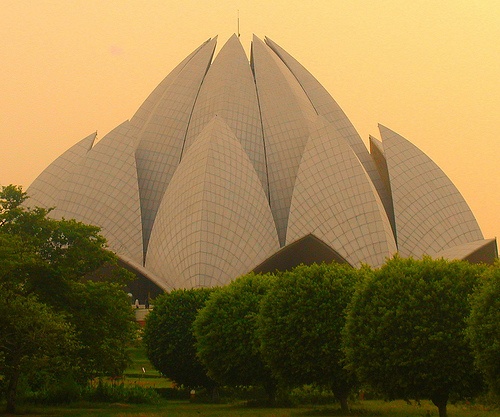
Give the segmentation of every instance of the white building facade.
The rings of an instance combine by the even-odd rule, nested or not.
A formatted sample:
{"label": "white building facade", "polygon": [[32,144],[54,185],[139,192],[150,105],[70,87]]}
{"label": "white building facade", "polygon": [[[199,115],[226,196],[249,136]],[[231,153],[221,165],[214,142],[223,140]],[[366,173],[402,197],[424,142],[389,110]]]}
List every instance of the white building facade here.
{"label": "white building facade", "polygon": [[328,93],[304,67],[273,41],[253,38],[250,63],[238,39],[234,34],[214,57],[217,39],[209,39],[186,58],[158,85],[130,120],[125,121],[95,144],[95,134],[86,137],[63,154],[44,170],[28,189],[30,206],[57,207],[51,214],[57,218],[72,218],[101,227],[110,247],[127,266],[163,289],[223,286],[236,277],[251,271],[263,272],[292,267],[301,263],[329,261],[344,262],[356,267],[364,263],[377,267],[397,252],[402,256],[431,256],[491,263],[498,256],[496,240],[484,238],[470,209],[456,188],[441,170],[424,154],[400,135],[383,126],[379,126],[381,141],[371,136],[369,151],[343,111]]}

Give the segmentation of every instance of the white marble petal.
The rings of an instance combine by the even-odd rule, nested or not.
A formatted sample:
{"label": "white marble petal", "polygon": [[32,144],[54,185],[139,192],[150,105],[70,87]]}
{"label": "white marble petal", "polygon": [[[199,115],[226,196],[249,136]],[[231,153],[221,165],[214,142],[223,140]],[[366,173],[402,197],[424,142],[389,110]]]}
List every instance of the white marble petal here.
{"label": "white marble petal", "polygon": [[126,121],[114,129],[98,142],[85,156],[73,174],[69,176],[60,192],[57,207],[53,214],[57,217],[74,218],[80,221],[101,227],[102,231],[108,242],[109,247],[114,251],[142,264],[143,256],[141,219],[139,195],[133,138],[128,135],[130,122]]}
{"label": "white marble petal", "polygon": [[200,87],[210,64],[216,44],[216,37],[202,46],[177,73],[175,79],[170,82],[157,103],[147,121],[139,132],[135,131],[137,147],[136,155],[143,229],[143,243],[145,250],[147,250],[150,234],[155,220],[156,214],[164,193],[180,161],[192,112]]}
{"label": "white marble petal", "polygon": [[265,151],[259,105],[257,98],[256,87],[251,69],[243,48],[237,36],[233,35],[226,43],[217,55],[206,76],[197,99],[189,125],[184,150],[188,149],[206,125],[216,116],[222,117],[237,137],[250,159],[258,175],[265,193],[268,194],[268,181]]}
{"label": "white marble petal", "polygon": [[310,137],[299,169],[291,207],[287,237],[287,245],[308,234],[313,234],[330,246],[352,265],[359,266],[364,263],[377,267],[397,251],[391,227],[380,199],[366,172],[353,150],[334,127],[321,117]]}
{"label": "white marble petal", "polygon": [[146,268],[165,280],[165,286],[171,288],[186,288],[225,285],[234,278],[249,271],[279,249],[277,234],[266,196],[251,162],[234,133],[220,117],[215,117],[204,129],[185,155],[168,188],[158,214],[151,236],[150,246],[146,260]]}
{"label": "white marble petal", "polygon": [[391,212],[391,204],[389,191],[385,188],[374,163],[374,162],[361,138],[356,130],[341,108],[328,92],[307,69],[303,67],[300,63],[281,47],[266,36],[265,41],[279,56],[298,80],[318,114],[324,116],[326,120],[332,124],[343,138],[352,148],[367,172],[377,191],[389,215]]}
{"label": "white marble petal", "polygon": [[26,204],[30,206],[38,206],[46,208],[58,207],[58,196],[65,183],[85,156],[87,152],[91,149],[97,135],[93,133],[80,141],[67,150],[52,162],[33,182],[27,189],[27,194],[30,197]]}
{"label": "white marble petal", "polygon": [[397,241],[399,253],[404,257],[409,256],[419,257],[425,254],[432,254],[461,244],[484,239],[475,218],[464,199],[451,181],[433,161],[415,146],[398,134],[380,124],[379,126],[390,179],[393,198]]}
{"label": "white marble petal", "polygon": [[306,143],[310,133],[310,128],[315,122],[317,115],[311,103],[302,88],[293,75],[277,55],[263,42],[254,35],[252,47],[252,62],[261,112],[268,167],[269,182],[270,204],[276,224],[281,245],[285,244],[286,233],[292,195],[298,169]]}

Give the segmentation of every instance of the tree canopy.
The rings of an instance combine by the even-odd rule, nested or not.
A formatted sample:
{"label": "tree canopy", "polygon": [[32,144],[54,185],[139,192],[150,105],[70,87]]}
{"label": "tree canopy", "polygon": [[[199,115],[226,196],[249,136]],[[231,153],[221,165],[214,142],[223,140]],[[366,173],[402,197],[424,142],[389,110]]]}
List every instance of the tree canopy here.
{"label": "tree canopy", "polygon": [[15,412],[17,386],[21,375],[33,375],[37,369],[42,369],[46,372],[60,376],[62,371],[70,372],[76,363],[73,355],[77,345],[73,326],[66,321],[64,316],[56,312],[46,304],[40,303],[35,295],[21,296],[12,292],[0,284],[3,300],[0,306],[0,354],[0,373],[3,377],[3,387],[7,401],[7,412]]}
{"label": "tree canopy", "polygon": [[220,383],[228,385],[259,385],[265,388],[271,402],[275,399],[276,383],[268,366],[263,362],[260,350],[260,342],[256,333],[256,322],[259,311],[259,303],[270,287],[273,276],[269,275],[256,275],[252,273],[238,278],[226,286],[219,289],[213,293],[204,308],[200,310],[194,323],[194,330],[197,343],[197,352],[202,363],[207,367],[209,376]]}
{"label": "tree canopy", "polygon": [[484,268],[461,261],[434,260],[430,258],[420,260],[396,258],[390,260],[359,286],[351,302],[345,330],[345,350],[349,366],[361,379],[389,398],[421,399],[428,398],[437,406],[441,417],[446,416],[446,405],[450,396],[465,397],[474,395],[481,386],[481,379],[473,364],[472,352],[464,334],[470,309],[468,299]]}
{"label": "tree canopy", "polygon": [[355,383],[352,373],[344,369],[344,355],[341,349],[342,330],[345,324],[345,310],[350,300],[360,276],[360,271],[349,266],[337,264],[315,264],[310,266],[302,265],[281,275],[262,300],[258,325],[262,354],[267,363],[279,380],[284,382],[289,386],[299,386],[303,384],[317,384],[331,389],[341,403],[343,411],[348,411],[347,398]]}
{"label": "tree canopy", "polygon": [[[100,228],[71,220],[56,220],[49,217],[50,210],[37,207],[31,209],[27,204],[27,195],[20,187],[9,185],[0,188],[0,286],[11,299],[13,317],[34,314],[38,308],[40,319],[47,317],[46,322],[32,320],[31,327],[44,326],[53,319],[54,326],[61,322],[65,322],[64,332],[60,330],[61,347],[66,336],[71,334],[74,339],[74,349],[67,349],[64,353],[67,362],[76,364],[71,370],[76,380],[83,382],[100,375],[119,375],[125,368],[127,360],[125,346],[134,336],[134,316],[128,298],[122,288],[132,274],[117,265],[117,256],[107,249],[105,238],[99,234]],[[1,333],[0,338],[0,348],[5,358],[8,353],[7,346],[12,350],[21,349],[25,341],[22,337],[8,340],[8,333]],[[4,382],[9,385],[11,376],[5,367]],[[32,310],[22,310],[23,300]],[[40,346],[47,346],[39,339]],[[19,348],[11,346],[14,341]]]}
{"label": "tree canopy", "polygon": [[216,385],[215,381],[207,376],[207,370],[201,363],[196,354],[196,340],[193,333],[193,323],[199,310],[204,307],[207,300],[214,289],[202,288],[185,290],[175,290],[161,294],[155,300],[154,309],[147,315],[143,338],[145,343],[147,355],[153,366],[163,375],[176,383],[190,388],[205,387],[211,389]]}
{"label": "tree canopy", "polygon": [[478,287],[471,298],[472,309],[468,324],[467,333],[471,343],[475,356],[476,364],[480,370],[484,373],[486,380],[491,389],[498,395],[500,395],[500,265],[498,261],[495,265],[487,270],[483,275],[483,282]]}

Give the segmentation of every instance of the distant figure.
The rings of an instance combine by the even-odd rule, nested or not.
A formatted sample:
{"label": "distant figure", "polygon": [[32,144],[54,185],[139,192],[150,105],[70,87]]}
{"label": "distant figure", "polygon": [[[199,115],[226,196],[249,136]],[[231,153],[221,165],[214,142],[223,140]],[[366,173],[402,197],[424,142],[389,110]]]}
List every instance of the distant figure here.
{"label": "distant figure", "polygon": [[139,302],[139,301],[137,298],[135,301],[135,307],[138,309],[140,305]]}
{"label": "distant figure", "polygon": [[149,297],[146,297],[145,304],[145,309],[149,309]]}

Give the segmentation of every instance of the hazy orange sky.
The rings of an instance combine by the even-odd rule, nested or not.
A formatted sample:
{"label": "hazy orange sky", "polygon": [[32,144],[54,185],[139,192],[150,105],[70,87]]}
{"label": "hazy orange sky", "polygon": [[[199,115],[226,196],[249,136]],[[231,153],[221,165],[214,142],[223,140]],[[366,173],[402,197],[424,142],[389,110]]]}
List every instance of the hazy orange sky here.
{"label": "hazy orange sky", "polygon": [[0,141],[2,148],[0,159],[0,184],[20,184],[26,188],[47,165],[77,141],[97,130],[100,138],[125,120],[130,118],[156,85],[186,56],[208,38],[219,35],[218,50],[236,29],[239,9],[241,41],[248,54],[252,34],[270,37],[297,59],[321,82],[343,109],[366,143],[370,134],[379,138],[377,124],[381,123],[405,137],[432,158],[454,182],[472,209],[486,238],[500,236],[500,160],[498,131],[500,119],[500,0],[224,0],[214,1],[192,0],[2,0],[0,18],[0,95]]}

